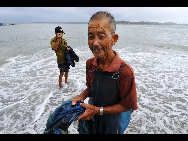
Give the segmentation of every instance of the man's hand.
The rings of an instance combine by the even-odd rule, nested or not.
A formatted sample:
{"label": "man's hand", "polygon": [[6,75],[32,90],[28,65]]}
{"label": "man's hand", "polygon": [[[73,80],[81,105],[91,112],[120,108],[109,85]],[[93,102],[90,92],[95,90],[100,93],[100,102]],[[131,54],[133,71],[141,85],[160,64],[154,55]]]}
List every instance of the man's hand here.
{"label": "man's hand", "polygon": [[68,46],[67,48],[68,52],[70,49]]}
{"label": "man's hand", "polygon": [[78,95],[78,96],[71,99],[72,101],[72,105],[75,105],[77,101],[82,101],[82,102],[89,96],[90,88],[88,87],[81,93],[83,94]]}
{"label": "man's hand", "polygon": [[61,38],[57,38],[57,39],[58,45],[60,41],[61,43]]}
{"label": "man's hand", "polygon": [[76,97],[71,99],[72,103],[72,105],[76,105],[76,102],[79,101],[84,102],[84,100],[80,95]]}
{"label": "man's hand", "polygon": [[57,50],[59,43],[60,41],[61,43],[61,38],[57,38],[57,41],[53,48],[55,50]]}
{"label": "man's hand", "polygon": [[95,114],[99,113],[100,109],[99,107],[94,106],[90,104],[81,103],[80,105],[86,109],[86,111],[80,116],[75,120],[90,120],[92,116],[93,117]]}

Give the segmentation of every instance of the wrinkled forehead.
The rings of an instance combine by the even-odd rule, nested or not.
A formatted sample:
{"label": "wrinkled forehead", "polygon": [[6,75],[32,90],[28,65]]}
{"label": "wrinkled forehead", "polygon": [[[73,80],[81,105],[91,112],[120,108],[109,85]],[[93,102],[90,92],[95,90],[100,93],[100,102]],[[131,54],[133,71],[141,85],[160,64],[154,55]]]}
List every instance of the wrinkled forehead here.
{"label": "wrinkled forehead", "polygon": [[90,21],[89,25],[88,26],[88,32],[97,31],[104,31],[105,32],[110,31],[110,27],[108,21],[109,20],[104,19],[102,20],[96,20]]}

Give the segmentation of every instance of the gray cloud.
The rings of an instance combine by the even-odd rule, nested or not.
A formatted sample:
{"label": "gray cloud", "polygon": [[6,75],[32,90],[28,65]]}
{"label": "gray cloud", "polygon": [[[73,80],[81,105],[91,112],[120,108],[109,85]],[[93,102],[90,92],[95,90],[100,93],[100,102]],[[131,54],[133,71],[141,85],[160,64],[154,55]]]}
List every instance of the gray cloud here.
{"label": "gray cloud", "polygon": [[15,22],[16,23],[22,22],[26,23],[35,22],[87,22],[92,14],[98,11],[105,10],[103,11],[108,11],[113,14],[116,20],[133,21],[147,21],[166,22],[187,23],[188,23],[188,18],[187,14],[188,12],[188,8],[186,7],[0,7],[0,22],[7,23]]}

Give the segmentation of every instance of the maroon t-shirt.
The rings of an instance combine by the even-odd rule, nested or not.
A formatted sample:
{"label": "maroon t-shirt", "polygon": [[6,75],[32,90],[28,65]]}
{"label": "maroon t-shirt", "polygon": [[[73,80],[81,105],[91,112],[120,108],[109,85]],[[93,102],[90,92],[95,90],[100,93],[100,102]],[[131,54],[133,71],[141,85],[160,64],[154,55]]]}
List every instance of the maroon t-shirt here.
{"label": "maroon t-shirt", "polygon": [[[137,104],[137,95],[135,79],[134,72],[133,68],[130,65],[126,64],[121,69],[119,73],[118,85],[121,99],[122,100],[118,103],[128,109],[136,110],[138,109]],[[90,73],[87,71],[92,70],[98,69],[101,71],[105,72],[116,73],[122,65],[126,63],[126,62],[119,57],[117,52],[113,51],[116,56],[115,57],[108,68],[101,70],[99,69],[98,60],[96,57],[88,59],[86,63],[86,86],[89,87],[90,87],[93,81],[95,73]]]}

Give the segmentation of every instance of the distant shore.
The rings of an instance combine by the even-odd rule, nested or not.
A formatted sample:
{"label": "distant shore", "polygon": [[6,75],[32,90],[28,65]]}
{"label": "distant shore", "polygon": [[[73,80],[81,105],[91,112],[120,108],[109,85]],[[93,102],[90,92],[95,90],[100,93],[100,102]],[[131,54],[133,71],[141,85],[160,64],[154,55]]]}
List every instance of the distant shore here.
{"label": "distant shore", "polygon": [[[179,24],[171,22],[167,22],[163,23],[156,22],[144,21],[137,22],[123,21],[116,21],[116,24],[131,25],[188,25],[188,24]],[[88,22],[32,22],[35,23],[54,23],[69,24],[88,24]]]}
{"label": "distant shore", "polygon": [[[116,24],[129,25],[188,25],[188,24],[179,24],[171,22],[167,22],[161,23],[157,22],[143,21],[138,22],[124,21],[116,21]],[[88,24],[88,22],[33,22],[31,23],[36,23],[47,24],[45,23],[50,24],[48,23],[55,24]],[[16,25],[21,24],[23,23],[1,23],[0,26],[12,25]],[[26,24],[25,22],[24,24]]]}
{"label": "distant shore", "polygon": [[163,23],[156,22],[144,21],[137,22],[123,21],[116,21],[116,24],[130,25],[188,25],[188,24],[179,24],[171,22],[167,22]]}
{"label": "distant shore", "polygon": [[[123,21],[116,21],[116,24],[131,25],[188,25],[188,24],[179,24],[171,22],[167,22],[163,23],[155,22],[143,21],[137,22]],[[32,22],[35,23],[54,23],[69,24],[88,24],[88,22]]]}

